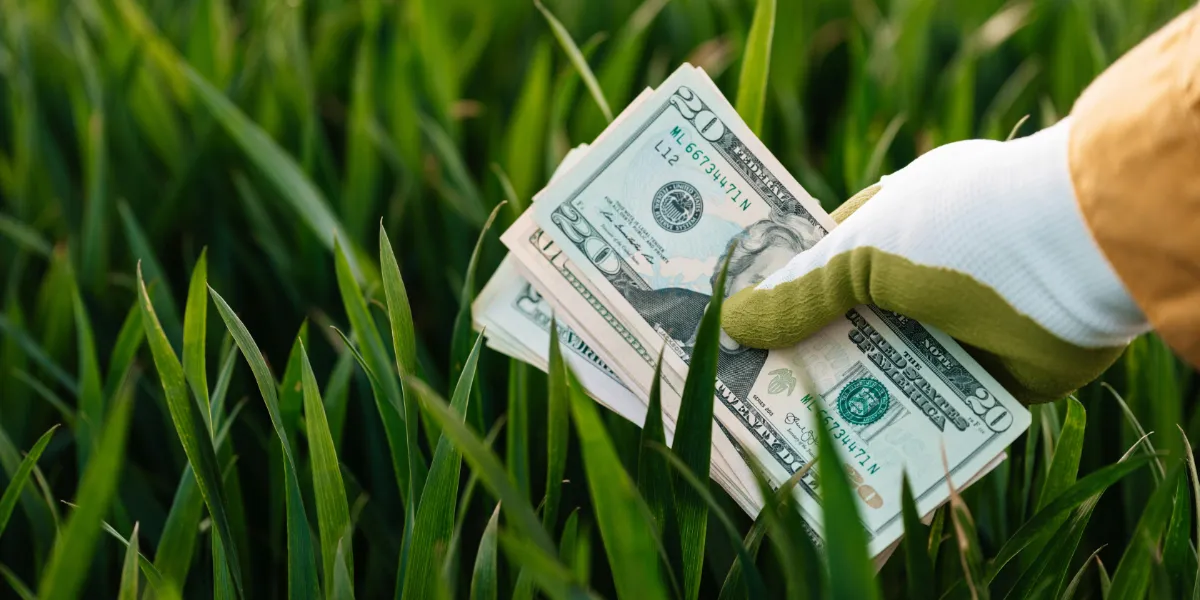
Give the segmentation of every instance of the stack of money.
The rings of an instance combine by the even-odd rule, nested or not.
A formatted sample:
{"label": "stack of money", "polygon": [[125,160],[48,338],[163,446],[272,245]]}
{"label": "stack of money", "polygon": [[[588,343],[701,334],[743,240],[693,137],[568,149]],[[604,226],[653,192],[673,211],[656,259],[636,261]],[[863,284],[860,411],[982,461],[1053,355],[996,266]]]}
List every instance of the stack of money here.
{"label": "stack of money", "polygon": [[[510,252],[475,302],[473,318],[493,349],[547,370],[550,320],[556,318],[564,357],[594,400],[633,422],[642,424],[659,354],[663,348],[662,406],[668,442],[672,437],[698,325],[710,299],[716,272],[728,257],[727,295],[756,284],[822,238],[836,224],[757,139],[703,70],[684,64],[657,89],[643,91],[593,143],[572,150],[526,212],[501,237]],[[764,503],[747,462],[756,460],[776,487],[807,467],[815,456],[817,426],[830,430],[859,499],[859,510],[874,556],[887,550],[902,536],[901,477],[907,472],[922,515],[948,500],[950,489],[968,485],[1004,459],[1004,450],[1030,424],[1030,414],[947,335],[900,315],[872,306],[858,306],[814,336],[791,348],[771,351],[743,347],[722,333],[716,381],[711,476],[749,515],[756,515]],[[818,538],[822,536],[819,473],[810,468],[794,488],[804,519]]]}

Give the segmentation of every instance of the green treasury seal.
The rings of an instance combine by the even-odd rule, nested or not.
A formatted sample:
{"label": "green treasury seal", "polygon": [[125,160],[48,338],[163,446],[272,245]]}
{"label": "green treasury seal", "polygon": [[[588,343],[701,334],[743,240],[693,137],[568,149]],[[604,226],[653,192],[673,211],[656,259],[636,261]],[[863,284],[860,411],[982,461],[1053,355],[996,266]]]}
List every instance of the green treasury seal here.
{"label": "green treasury seal", "polygon": [[837,406],[839,414],[848,422],[855,425],[869,425],[880,419],[887,411],[890,405],[890,397],[885,387],[877,380],[868,377],[855,380],[842,389],[838,396]]}

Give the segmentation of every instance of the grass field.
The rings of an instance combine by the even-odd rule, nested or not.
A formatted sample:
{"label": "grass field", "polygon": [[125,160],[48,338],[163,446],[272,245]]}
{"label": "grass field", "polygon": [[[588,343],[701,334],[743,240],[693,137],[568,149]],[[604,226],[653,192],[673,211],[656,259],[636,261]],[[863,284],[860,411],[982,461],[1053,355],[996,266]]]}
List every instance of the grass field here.
{"label": "grass field", "polygon": [[[685,60],[705,68],[789,170],[828,208],[935,145],[971,137],[996,138],[1031,133],[1068,113],[1074,98],[1109,62],[1192,3],[1173,0],[542,0],[570,35],[560,40],[532,0],[175,0],[0,0],[0,576],[0,597],[473,597],[855,597],[980,597],[1200,598],[1195,548],[1200,494],[1187,440],[1200,441],[1200,381],[1153,335],[1138,339],[1109,373],[1071,398],[1033,408],[1034,426],[1009,450],[1009,460],[923,525],[906,515],[907,540],[874,580],[845,481],[828,476],[828,547],[813,549],[788,502],[775,502],[753,523],[706,476],[707,422],[682,430],[673,451],[660,446],[661,422],[644,430],[592,405],[553,356],[550,377],[481,348],[468,326],[470,300],[504,254],[496,236],[524,208],[569,147],[594,139],[607,119],[567,52],[579,51],[614,113]],[[509,200],[488,232],[483,225],[501,200]]]}

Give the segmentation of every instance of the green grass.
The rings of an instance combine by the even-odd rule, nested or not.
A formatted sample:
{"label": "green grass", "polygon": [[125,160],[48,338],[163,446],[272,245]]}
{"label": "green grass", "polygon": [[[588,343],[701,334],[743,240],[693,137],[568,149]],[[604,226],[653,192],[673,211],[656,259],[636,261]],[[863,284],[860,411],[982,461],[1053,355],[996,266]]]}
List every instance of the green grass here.
{"label": "green grass", "polygon": [[[586,400],[555,349],[549,377],[479,346],[467,310],[504,253],[496,234],[512,222],[570,147],[591,140],[634,95],[688,59],[705,68],[781,161],[827,209],[939,143],[1027,134],[1068,113],[1075,96],[1107,64],[1192,2],[1181,0],[860,0],[429,0],[270,2],[215,0],[0,1],[0,543],[0,597],[80,597],[608,597],[882,597],[1197,598],[1200,491],[1191,450],[1200,435],[1200,380],[1153,335],[1140,338],[1100,382],[1034,412],[1034,427],[1010,449],[1008,460],[924,524],[914,510],[905,510],[906,540],[873,580],[847,489],[830,480],[827,548],[815,549],[789,496],[777,495],[754,521],[707,479],[710,419],[697,409],[667,450],[659,417],[642,432]],[[713,366],[698,358],[688,389],[704,390]]]}

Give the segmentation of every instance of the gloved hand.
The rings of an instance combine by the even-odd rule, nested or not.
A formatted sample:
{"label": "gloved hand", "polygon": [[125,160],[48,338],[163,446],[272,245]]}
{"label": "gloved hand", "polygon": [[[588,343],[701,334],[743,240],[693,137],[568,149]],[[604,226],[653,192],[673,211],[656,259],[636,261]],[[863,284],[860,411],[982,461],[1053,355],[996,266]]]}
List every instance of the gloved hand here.
{"label": "gloved hand", "polygon": [[1056,400],[1095,378],[1114,362],[1129,341],[1150,326],[1093,239],[1075,199],[1068,167],[1069,119],[1031,136],[1007,142],[969,140],[938,147],[850,199],[832,215],[842,224],[814,246],[757,285],[732,296],[725,302],[723,324],[727,334],[744,345],[763,348],[787,347],[812,334],[857,304],[873,304],[936,327],[963,343],[981,364],[1021,401],[1028,403]]}

